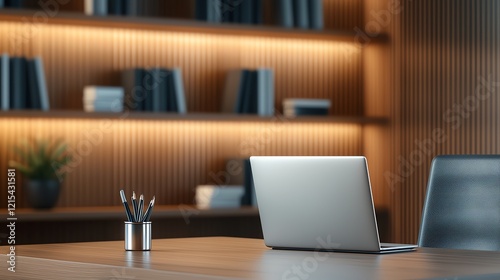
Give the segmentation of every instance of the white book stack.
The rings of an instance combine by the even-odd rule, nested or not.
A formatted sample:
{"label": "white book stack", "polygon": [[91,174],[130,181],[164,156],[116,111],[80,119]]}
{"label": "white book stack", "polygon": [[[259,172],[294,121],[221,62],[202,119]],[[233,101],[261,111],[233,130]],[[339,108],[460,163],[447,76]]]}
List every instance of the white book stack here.
{"label": "white book stack", "polygon": [[241,206],[241,200],[244,193],[244,186],[235,186],[231,185],[229,186],[207,185],[200,185],[196,187],[196,201],[197,207],[204,209],[213,208],[237,208]]}
{"label": "white book stack", "polygon": [[124,89],[121,87],[90,86],[86,86],[84,89],[83,99],[84,109],[85,112],[123,112]]}
{"label": "white book stack", "polygon": [[284,99],[283,103],[284,113],[285,117],[310,116],[323,116],[328,115],[329,110],[331,106],[330,100],[326,99],[296,99],[292,98],[290,99]]}

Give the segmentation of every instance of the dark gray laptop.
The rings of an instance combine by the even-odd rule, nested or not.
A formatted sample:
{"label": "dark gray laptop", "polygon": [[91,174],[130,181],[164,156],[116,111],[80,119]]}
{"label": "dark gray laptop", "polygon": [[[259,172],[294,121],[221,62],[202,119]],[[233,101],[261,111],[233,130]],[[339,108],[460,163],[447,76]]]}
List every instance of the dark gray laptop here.
{"label": "dark gray laptop", "polygon": [[380,243],[372,196],[369,176],[366,158],[361,156],[349,157],[267,157],[255,156],[250,158],[260,216],[266,245],[276,249],[293,249],[362,252],[369,253],[379,253],[398,252],[415,250],[416,245]]}

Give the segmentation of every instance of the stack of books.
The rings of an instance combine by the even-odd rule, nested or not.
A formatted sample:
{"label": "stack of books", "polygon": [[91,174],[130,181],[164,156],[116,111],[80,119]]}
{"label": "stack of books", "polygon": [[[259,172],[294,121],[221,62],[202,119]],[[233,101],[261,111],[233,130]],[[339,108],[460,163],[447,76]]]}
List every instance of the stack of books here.
{"label": "stack of books", "polygon": [[195,11],[196,19],[210,22],[214,22],[250,24],[262,24],[262,0],[196,0],[196,9]]}
{"label": "stack of books", "polygon": [[276,10],[278,13],[278,21],[281,26],[288,28],[292,28],[294,27],[304,29],[315,29],[319,30],[323,29],[324,24],[323,21],[323,0],[277,0]]}
{"label": "stack of books", "polygon": [[126,97],[125,104],[129,110],[137,111],[160,112],[175,112],[183,114],[187,112],[183,82],[181,70],[177,68],[173,69],[157,68],[148,69],[137,68],[128,70],[122,72],[122,84],[124,88]]}
{"label": "stack of books", "polygon": [[16,109],[20,110],[25,109],[32,109],[49,110],[49,102],[42,58],[36,57],[32,59],[27,59],[23,57],[9,57],[8,53],[0,56],[0,109],[5,110]]}
{"label": "stack of books", "polygon": [[84,109],[85,112],[123,112],[124,91],[122,87],[118,87],[90,86],[86,86],[84,89],[83,99]]}
{"label": "stack of books", "polygon": [[196,202],[197,207],[202,208],[237,208],[241,206],[241,199],[243,195],[244,191],[243,186],[229,186],[207,185],[201,185],[196,187],[196,192],[195,196]]}
{"label": "stack of books", "polygon": [[330,100],[326,99],[290,99],[283,99],[284,117],[292,117],[312,115],[321,116],[328,115],[331,104]]}
{"label": "stack of books", "polygon": [[23,8],[23,0],[0,0],[0,8]]}
{"label": "stack of books", "polygon": [[97,15],[101,16],[112,15],[137,16],[143,14],[141,13],[142,7],[141,2],[145,1],[133,0],[85,0],[84,7],[85,14],[90,15]]}
{"label": "stack of books", "polygon": [[274,75],[272,69],[260,68],[256,70],[241,69],[230,71],[226,77],[222,108],[222,112],[226,113],[249,114],[257,114],[260,116],[270,116],[274,115]]}

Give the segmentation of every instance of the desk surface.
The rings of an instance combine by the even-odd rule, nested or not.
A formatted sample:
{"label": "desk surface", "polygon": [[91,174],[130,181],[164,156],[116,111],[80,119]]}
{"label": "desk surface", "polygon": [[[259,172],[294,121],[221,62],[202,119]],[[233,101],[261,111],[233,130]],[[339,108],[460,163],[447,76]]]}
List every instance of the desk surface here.
{"label": "desk surface", "polygon": [[264,246],[263,240],[221,237],[167,239],[153,240],[153,250],[149,252],[124,252],[122,241],[62,244],[26,245],[16,246],[16,273],[7,271],[6,260],[7,247],[1,247],[0,279],[231,279],[235,278],[244,279],[418,279],[442,277],[452,279],[456,276],[496,274],[500,277],[500,252],[474,251],[420,248],[415,252],[382,255],[271,250]]}

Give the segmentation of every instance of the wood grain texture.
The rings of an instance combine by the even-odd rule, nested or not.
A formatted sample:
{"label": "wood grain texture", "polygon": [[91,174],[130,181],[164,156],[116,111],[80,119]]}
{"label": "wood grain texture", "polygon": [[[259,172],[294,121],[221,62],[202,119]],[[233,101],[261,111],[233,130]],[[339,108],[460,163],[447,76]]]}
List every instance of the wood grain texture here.
{"label": "wood grain texture", "polygon": [[401,1],[403,9],[400,14],[394,17],[391,34],[393,47],[393,61],[392,86],[396,94],[393,98],[392,121],[394,153],[392,157],[394,164],[389,171],[397,176],[394,180],[394,228],[400,228],[393,233],[396,239],[403,242],[416,242],[431,161],[434,156],[441,154],[496,154],[500,152],[498,127],[500,120],[499,108],[500,102],[497,92],[500,79],[499,63],[500,23],[497,16],[500,11],[500,4],[496,1],[436,1],[424,0],[422,1]]}
{"label": "wood grain texture", "polygon": [[[40,275],[47,279],[79,279],[134,276],[134,279],[157,279],[162,276],[169,280],[176,276],[183,279],[203,279],[212,277],[220,279],[230,278],[247,279],[280,279],[297,275],[292,272],[293,267],[298,266],[300,271],[312,279],[329,279],[333,275],[340,279],[417,279],[492,274],[500,274],[500,252],[473,251],[421,248],[415,252],[383,255],[271,250],[266,248],[262,240],[252,239],[214,237],[212,238],[161,239],[153,240],[152,252],[124,252],[122,241],[108,242],[37,245],[17,246],[17,273],[11,273],[4,269],[0,271],[0,276],[7,276],[11,279],[39,279]],[[5,262],[8,256],[2,255],[0,259]]]}

